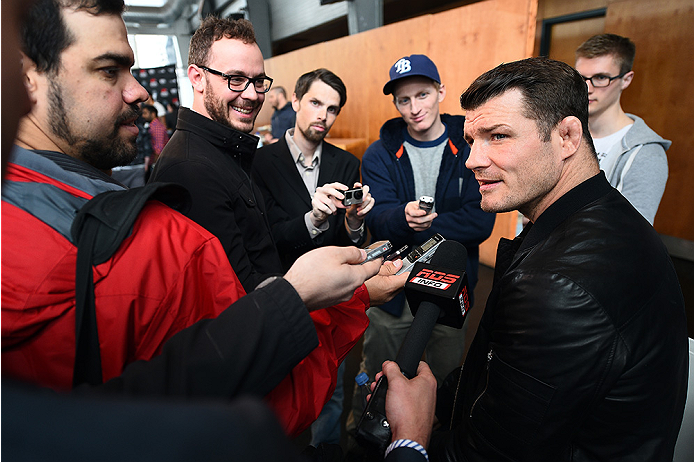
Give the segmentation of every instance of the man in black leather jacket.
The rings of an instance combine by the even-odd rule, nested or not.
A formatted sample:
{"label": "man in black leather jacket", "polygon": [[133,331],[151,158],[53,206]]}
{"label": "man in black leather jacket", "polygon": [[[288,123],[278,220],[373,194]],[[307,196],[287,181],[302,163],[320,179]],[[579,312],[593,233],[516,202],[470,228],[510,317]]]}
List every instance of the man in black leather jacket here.
{"label": "man in black leather jacket", "polygon": [[[616,189],[612,188],[599,168],[588,127],[586,84],[569,65],[544,58],[533,58],[499,66],[478,78],[461,97],[461,106],[466,109],[465,136],[472,149],[466,166],[474,171],[480,185],[482,209],[489,212],[521,211],[531,222],[514,241],[502,239],[499,245],[493,287],[481,323],[461,372],[453,373],[438,391],[437,415],[443,429],[431,435],[434,408],[420,403],[434,402],[435,380],[424,362],[413,380],[405,379],[394,362],[383,363],[389,382],[386,408],[395,446],[412,439],[428,449],[431,460],[503,461],[660,461],[671,460],[683,413],[687,388],[687,335],[683,299],[674,268],[656,232]],[[405,460],[410,456],[425,457],[403,446],[391,452],[386,460]]]}

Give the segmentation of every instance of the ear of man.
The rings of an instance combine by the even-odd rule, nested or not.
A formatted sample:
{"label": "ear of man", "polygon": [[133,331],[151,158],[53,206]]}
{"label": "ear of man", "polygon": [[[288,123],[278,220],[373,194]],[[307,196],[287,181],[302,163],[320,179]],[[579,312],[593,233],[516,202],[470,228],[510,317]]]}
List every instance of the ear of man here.
{"label": "ear of man", "polygon": [[567,116],[558,125],[556,129],[560,139],[559,142],[561,149],[561,156],[562,160],[567,160],[576,154],[579,150],[583,136],[582,129],[582,125],[579,119],[574,116]]}
{"label": "ear of man", "polygon": [[444,84],[440,84],[438,90],[438,102],[441,103],[445,99],[446,93],[446,88]]}
{"label": "ear of man", "polygon": [[628,88],[633,79],[634,75],[634,71],[630,71],[624,75],[621,80],[621,89],[622,93],[626,88]]}
{"label": "ear of man", "polygon": [[37,72],[37,67],[33,60],[28,57],[22,52],[20,51],[22,63],[22,71],[24,84],[28,94],[32,107],[37,104],[38,98],[37,94],[40,88],[44,83],[45,79],[42,73]]}
{"label": "ear of man", "polygon": [[191,64],[188,68],[188,77],[194,90],[197,92],[202,93],[205,88],[205,77],[203,76],[204,70],[195,65]]}

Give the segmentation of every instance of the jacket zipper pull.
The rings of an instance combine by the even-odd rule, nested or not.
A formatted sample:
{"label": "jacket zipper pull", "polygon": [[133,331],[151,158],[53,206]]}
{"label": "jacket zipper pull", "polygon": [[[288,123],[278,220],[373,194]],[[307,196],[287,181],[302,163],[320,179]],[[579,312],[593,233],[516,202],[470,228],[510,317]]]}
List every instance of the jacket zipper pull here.
{"label": "jacket zipper pull", "polygon": [[473,403],[472,407],[470,408],[469,417],[472,418],[472,414],[478,402],[485,393],[487,389],[489,382],[489,369],[490,363],[493,357],[493,350],[490,350],[487,355],[486,376],[486,381],[485,386],[481,393],[478,396]]}

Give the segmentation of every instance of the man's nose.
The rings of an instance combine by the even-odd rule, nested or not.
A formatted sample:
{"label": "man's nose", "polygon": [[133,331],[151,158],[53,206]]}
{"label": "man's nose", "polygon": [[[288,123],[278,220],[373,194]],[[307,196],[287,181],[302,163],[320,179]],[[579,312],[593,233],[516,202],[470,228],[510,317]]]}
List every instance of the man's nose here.
{"label": "man's nose", "polygon": [[419,105],[415,99],[412,99],[410,105],[410,110],[412,114],[417,114],[420,110],[420,109]]}
{"label": "man's nose", "polygon": [[484,154],[483,149],[478,145],[473,144],[471,147],[469,156],[465,163],[465,165],[469,170],[473,170],[481,168],[486,167],[488,163],[488,160]]}
{"label": "man's nose", "polygon": [[[249,84],[246,88],[241,94],[241,98],[251,100],[256,100],[260,99],[260,95],[256,90],[254,85],[253,82],[249,82]],[[264,95],[263,93],[263,97],[264,99]]]}
{"label": "man's nose", "polygon": [[128,104],[134,104],[147,101],[149,95],[147,91],[134,77],[135,76],[130,75],[126,86],[123,91],[123,100]]}

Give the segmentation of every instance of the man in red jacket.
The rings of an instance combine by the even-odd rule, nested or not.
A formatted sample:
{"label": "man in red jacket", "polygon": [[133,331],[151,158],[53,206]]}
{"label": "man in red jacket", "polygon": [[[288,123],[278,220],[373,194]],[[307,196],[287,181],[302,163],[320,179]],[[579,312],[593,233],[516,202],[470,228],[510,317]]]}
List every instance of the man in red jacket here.
{"label": "man in red jacket", "polygon": [[[146,382],[148,378],[157,378],[156,369],[170,357],[181,367],[176,371],[183,379],[176,382],[186,389],[197,393],[199,384],[209,389],[209,379],[190,372],[191,360],[181,361],[182,356],[168,353],[200,333],[211,341],[207,344],[198,341],[195,348],[187,348],[181,353],[189,357],[211,345],[213,340],[224,340],[222,336],[212,337],[210,327],[228,324],[240,327],[243,333],[250,326],[276,337],[286,322],[270,323],[259,316],[265,307],[270,315],[277,307],[263,299],[275,291],[290,288],[285,294],[298,300],[296,314],[314,329],[303,301],[290,285],[277,282],[274,287],[244,297],[217,318],[200,321],[191,328],[185,329],[165,344],[165,351],[154,360],[133,364],[122,375],[98,388],[110,394],[105,396],[82,396],[88,393],[59,394],[10,380],[2,380],[3,418],[9,433],[3,433],[3,451],[8,460],[34,460],[73,461],[88,458],[103,461],[118,461],[145,456],[148,461],[188,461],[193,453],[199,459],[222,458],[228,460],[235,457],[241,460],[299,460],[272,412],[255,398],[232,399],[230,403],[182,403],[179,398],[159,399],[155,402],[139,399],[114,399],[109,395],[115,392],[132,394],[136,391],[146,393],[159,384]],[[13,70],[19,50],[19,32],[25,11],[34,1],[10,0],[2,4],[2,65],[5,70],[2,81],[2,178],[11,152],[19,118],[32,110],[19,68]],[[251,366],[233,368],[240,355],[218,361],[219,366],[241,381],[251,384],[267,377],[254,361]],[[223,389],[231,389],[229,381],[215,380]],[[282,312],[290,312],[293,304],[284,302]],[[272,370],[283,369],[273,361]],[[304,300],[309,301],[308,293],[302,291]],[[255,379],[250,377],[249,370],[255,371]],[[294,287],[302,287],[294,280]]]}
{"label": "man in red jacket", "polygon": [[[94,290],[103,381],[123,373],[125,366],[138,360],[151,360],[145,381],[130,380],[148,365],[137,362],[109,387],[136,393],[219,396],[228,397],[249,391],[268,396],[290,431],[306,423],[332,392],[334,369],[366,327],[364,308],[402,286],[397,278],[377,278],[358,290],[350,302],[306,315],[306,308],[313,310],[350,297],[356,287],[378,270],[377,264],[354,266],[364,255],[356,249],[329,249],[253,294],[234,304],[244,293],[218,242],[210,233],[157,201],[144,206],[131,231],[109,260],[94,267]],[[2,375],[62,389],[70,388],[75,356],[75,281],[76,247],[70,229],[75,213],[96,194],[124,189],[108,175],[112,167],[129,163],[134,153],[136,105],[148,96],[128,71],[134,60],[121,17],[123,4],[100,2],[76,5],[44,0],[31,9],[24,32],[24,75],[33,110],[21,121],[16,145],[2,192]],[[308,280],[304,273],[320,261],[332,277],[325,281]],[[306,395],[307,384],[315,387],[311,396]]]}

